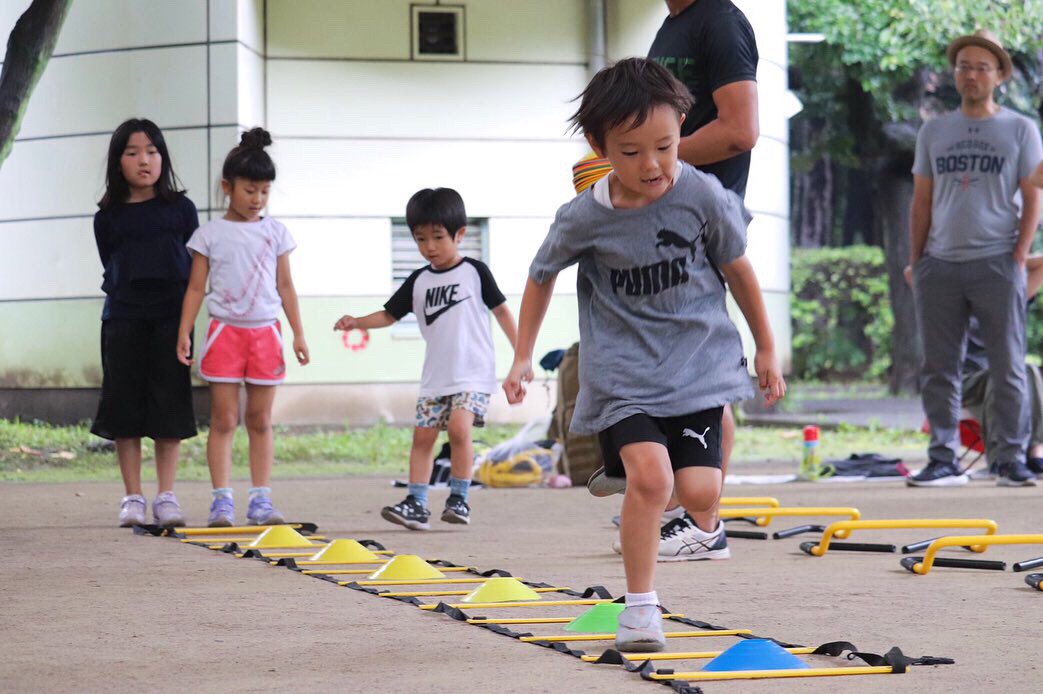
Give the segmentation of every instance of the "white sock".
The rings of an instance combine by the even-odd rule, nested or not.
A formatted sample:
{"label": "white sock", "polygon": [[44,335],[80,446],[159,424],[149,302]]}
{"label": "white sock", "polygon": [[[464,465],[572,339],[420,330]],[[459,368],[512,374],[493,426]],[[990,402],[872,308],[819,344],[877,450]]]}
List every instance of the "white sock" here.
{"label": "white sock", "polygon": [[233,488],[221,487],[223,488],[216,488],[212,489],[212,495],[215,499],[221,496],[226,496],[230,498],[233,496]]}
{"label": "white sock", "polygon": [[256,497],[271,497],[271,487],[253,487],[248,490],[249,501],[250,499],[251,503]]}
{"label": "white sock", "polygon": [[655,606],[660,605],[656,591],[642,593],[635,593],[627,592],[625,595],[625,605],[628,607],[648,605]]}
{"label": "white sock", "polygon": [[663,523],[682,518],[686,512],[684,506],[679,505],[674,509],[665,510],[662,514]]}

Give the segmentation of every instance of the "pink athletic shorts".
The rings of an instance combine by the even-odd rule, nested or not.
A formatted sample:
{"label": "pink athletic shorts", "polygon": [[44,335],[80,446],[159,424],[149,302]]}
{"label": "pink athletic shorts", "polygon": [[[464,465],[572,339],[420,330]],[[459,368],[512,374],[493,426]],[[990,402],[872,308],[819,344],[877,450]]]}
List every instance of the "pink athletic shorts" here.
{"label": "pink athletic shorts", "polygon": [[208,327],[206,339],[201,350],[199,375],[208,382],[243,383],[262,385],[279,385],[285,380],[285,369],[280,325],[278,321],[264,327],[248,328],[234,326],[211,319]]}

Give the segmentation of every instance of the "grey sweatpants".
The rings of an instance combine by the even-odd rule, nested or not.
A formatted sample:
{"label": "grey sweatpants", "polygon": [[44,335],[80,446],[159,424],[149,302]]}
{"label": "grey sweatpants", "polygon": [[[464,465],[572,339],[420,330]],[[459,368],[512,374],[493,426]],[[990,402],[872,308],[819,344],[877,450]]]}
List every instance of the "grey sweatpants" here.
{"label": "grey sweatpants", "polygon": [[[992,436],[991,422],[997,407],[996,393],[991,381],[989,369],[963,374],[962,397],[962,406],[980,423],[985,445],[985,457],[988,462],[998,462],[996,450],[997,442]],[[1026,364],[1027,394],[1028,407],[1030,414],[1030,434],[1028,442],[1029,446],[1043,445],[1043,371],[1035,365]]]}
{"label": "grey sweatpants", "polygon": [[959,444],[958,425],[961,403],[961,371],[969,316],[974,315],[981,325],[994,393],[994,406],[990,416],[989,438],[994,442],[995,462],[1001,464],[1024,461],[1029,433],[1029,414],[1025,366],[1026,276],[1010,254],[964,262],[949,262],[925,256],[913,267],[913,284],[917,318],[924,349],[922,372],[922,402],[931,430],[928,454],[932,462],[956,462]]}

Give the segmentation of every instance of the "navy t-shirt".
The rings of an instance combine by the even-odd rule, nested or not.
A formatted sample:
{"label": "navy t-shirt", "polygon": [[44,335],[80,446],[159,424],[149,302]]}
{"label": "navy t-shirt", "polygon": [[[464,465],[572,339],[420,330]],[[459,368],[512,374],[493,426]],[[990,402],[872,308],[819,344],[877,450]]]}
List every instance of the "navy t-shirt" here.
{"label": "navy t-shirt", "polygon": [[[689,135],[717,118],[718,112],[712,96],[714,91],[728,84],[741,81],[755,81],[759,56],[753,29],[744,14],[729,0],[697,0],[678,15],[665,19],[647,55],[665,67],[688,87],[694,100],[680,131],[683,137]],[[724,186],[744,197],[751,159],[750,151],[731,158],[697,168],[718,178]]]}
{"label": "navy t-shirt", "polygon": [[141,203],[117,204],[96,213],[94,219],[94,233],[100,259],[104,268],[102,288],[106,295],[102,318],[151,319],[169,318],[180,315],[181,303],[190,273],[191,258],[185,245],[198,225],[198,214],[195,206],[185,195],[178,195],[172,203],[157,197]]}

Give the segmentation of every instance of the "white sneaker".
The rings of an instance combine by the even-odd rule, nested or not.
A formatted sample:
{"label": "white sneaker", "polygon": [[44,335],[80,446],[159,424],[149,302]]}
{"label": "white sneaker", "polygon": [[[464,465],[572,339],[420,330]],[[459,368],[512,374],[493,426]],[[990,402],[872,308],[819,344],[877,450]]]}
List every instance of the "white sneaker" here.
{"label": "white sneaker", "polygon": [[119,527],[131,527],[145,524],[146,500],[142,495],[138,494],[123,496],[119,516]]}
{"label": "white sneaker", "polygon": [[662,612],[659,606],[655,605],[627,606],[619,615],[615,643],[616,649],[622,652],[654,652],[663,650],[665,646],[665,639],[662,624]]}
{"label": "white sneaker", "polygon": [[657,561],[665,562],[724,559],[730,558],[730,549],[728,548],[723,521],[719,521],[716,529],[709,533],[703,531],[686,519],[678,519],[662,529]]}

